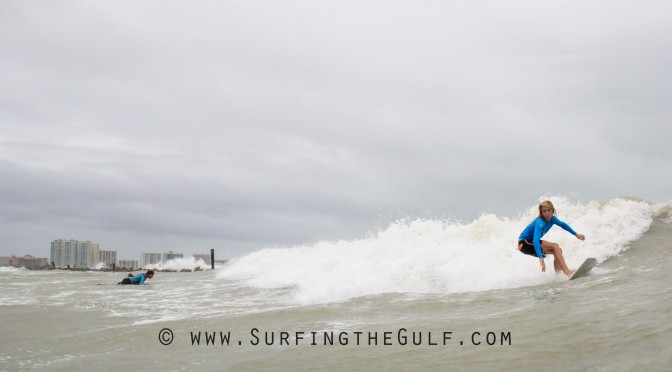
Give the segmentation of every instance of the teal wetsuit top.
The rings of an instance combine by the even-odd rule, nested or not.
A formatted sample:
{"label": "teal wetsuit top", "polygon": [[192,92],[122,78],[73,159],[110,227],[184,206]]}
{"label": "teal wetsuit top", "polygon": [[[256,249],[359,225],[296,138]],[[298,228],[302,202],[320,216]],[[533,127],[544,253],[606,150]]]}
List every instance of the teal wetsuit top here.
{"label": "teal wetsuit top", "polygon": [[533,243],[536,253],[539,258],[543,258],[540,240],[554,225],[558,225],[575,236],[577,234],[568,224],[560,220],[555,215],[547,222],[541,217],[537,218],[529,224],[521,234],[518,241],[526,240]]}
{"label": "teal wetsuit top", "polygon": [[140,274],[136,275],[131,278],[130,277],[131,283],[132,284],[138,284],[142,285],[146,279],[146,274]]}

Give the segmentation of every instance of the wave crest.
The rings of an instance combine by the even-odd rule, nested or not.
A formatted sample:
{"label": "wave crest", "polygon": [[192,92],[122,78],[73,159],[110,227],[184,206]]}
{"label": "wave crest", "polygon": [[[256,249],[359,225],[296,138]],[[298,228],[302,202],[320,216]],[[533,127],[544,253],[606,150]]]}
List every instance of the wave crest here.
{"label": "wave crest", "polygon": [[[258,288],[293,288],[294,301],[304,304],[324,303],[368,295],[395,292],[422,293],[458,293],[517,287],[539,284],[560,279],[550,270],[541,274],[537,261],[521,254],[516,250],[517,238],[524,227],[536,217],[537,209],[535,205],[515,219],[486,214],[467,224],[447,220],[421,219],[397,221],[368,238],[350,241],[321,242],[314,245],[260,250],[229,262],[218,275],[222,278],[241,281]],[[587,237],[584,243],[558,227],[554,227],[544,238],[559,243],[563,249],[569,266],[576,267],[587,257],[596,257],[599,263],[623,251],[646,231],[662,207],[642,201],[620,198],[600,202],[594,201],[586,204],[574,203],[563,197],[552,197],[559,218]],[[547,261],[547,267],[552,267],[552,261]]]}

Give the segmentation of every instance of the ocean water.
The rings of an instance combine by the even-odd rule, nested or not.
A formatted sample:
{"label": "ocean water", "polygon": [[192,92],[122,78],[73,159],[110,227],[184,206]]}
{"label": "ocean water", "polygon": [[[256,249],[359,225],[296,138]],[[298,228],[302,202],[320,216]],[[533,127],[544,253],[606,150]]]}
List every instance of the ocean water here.
{"label": "ocean water", "polygon": [[626,197],[584,204],[553,197],[560,218],[588,237],[583,243],[556,226],[544,238],[561,244],[570,267],[577,267],[586,257],[598,258],[598,265],[589,276],[571,281],[552,272],[552,257],[547,258],[547,273],[541,273],[537,260],[516,251],[517,234],[535,217],[535,206],[517,216],[502,217],[487,214],[467,224],[433,219],[398,221],[360,240],[319,243],[311,246],[266,249],[233,259],[218,269],[195,272],[160,272],[144,286],[116,286],[125,273],[50,271],[0,268],[0,370],[272,370],[424,370],[429,369],[474,370],[669,371],[672,367],[672,202],[650,203]]}

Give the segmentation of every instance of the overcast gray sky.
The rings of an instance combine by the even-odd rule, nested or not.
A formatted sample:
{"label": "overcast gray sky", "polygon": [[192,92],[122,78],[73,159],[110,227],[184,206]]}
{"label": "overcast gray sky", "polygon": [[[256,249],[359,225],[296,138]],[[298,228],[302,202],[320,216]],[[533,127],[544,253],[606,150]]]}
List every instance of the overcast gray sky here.
{"label": "overcast gray sky", "polygon": [[138,252],[207,252],[214,247],[222,258],[266,247],[311,244],[318,240],[358,239],[399,217],[448,217],[468,222],[485,213],[516,217],[548,193],[569,196],[583,202],[628,195],[659,202],[672,198],[672,124],[672,4],[668,1],[199,1],[4,1],[0,2],[0,255],[31,254],[47,258],[52,239],[96,240],[105,250],[118,250],[118,258],[137,258]]}

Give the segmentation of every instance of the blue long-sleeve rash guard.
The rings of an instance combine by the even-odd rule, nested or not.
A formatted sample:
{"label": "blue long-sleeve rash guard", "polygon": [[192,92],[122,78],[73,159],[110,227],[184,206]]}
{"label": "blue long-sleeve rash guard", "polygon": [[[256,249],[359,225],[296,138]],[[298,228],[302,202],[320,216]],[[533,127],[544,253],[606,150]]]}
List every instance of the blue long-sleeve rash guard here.
{"label": "blue long-sleeve rash guard", "polygon": [[548,222],[541,217],[537,218],[529,224],[521,234],[518,240],[525,240],[532,241],[536,253],[539,258],[543,258],[540,240],[555,224],[574,235],[577,234],[568,224],[560,220],[555,216],[552,216]]}
{"label": "blue long-sleeve rash guard", "polygon": [[146,280],[146,275],[144,274],[139,274],[134,276],[130,279],[132,284],[136,284],[136,283],[141,285],[144,284],[145,278]]}

